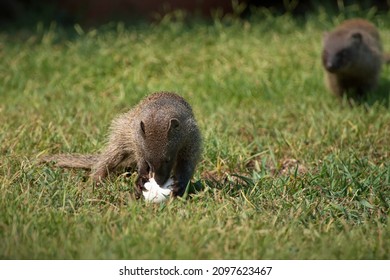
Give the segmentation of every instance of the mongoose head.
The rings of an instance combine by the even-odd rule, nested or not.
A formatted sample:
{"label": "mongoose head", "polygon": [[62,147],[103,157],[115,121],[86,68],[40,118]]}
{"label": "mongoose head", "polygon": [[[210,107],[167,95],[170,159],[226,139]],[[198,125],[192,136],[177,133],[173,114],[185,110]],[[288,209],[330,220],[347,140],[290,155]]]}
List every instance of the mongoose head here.
{"label": "mongoose head", "polygon": [[162,116],[158,114],[152,114],[143,120],[140,121],[140,133],[143,139],[141,147],[142,147],[143,158],[148,166],[149,177],[154,177],[157,184],[162,185],[169,179],[172,170],[176,162],[176,158],[181,145],[180,146],[181,132],[181,124],[179,119]]}
{"label": "mongoose head", "polygon": [[326,33],[324,37],[324,43],[322,55],[322,62],[324,67],[328,72],[333,73],[338,73],[346,71],[349,71],[349,69],[353,68],[354,58],[358,56],[359,49],[360,49],[362,44],[363,38],[361,33],[357,31],[346,32],[345,30],[340,32]]}

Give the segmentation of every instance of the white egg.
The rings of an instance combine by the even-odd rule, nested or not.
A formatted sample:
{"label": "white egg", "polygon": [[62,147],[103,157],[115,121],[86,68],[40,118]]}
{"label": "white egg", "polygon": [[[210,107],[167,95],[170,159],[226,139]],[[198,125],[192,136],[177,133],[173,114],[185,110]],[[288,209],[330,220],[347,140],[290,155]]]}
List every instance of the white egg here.
{"label": "white egg", "polygon": [[143,195],[146,201],[157,203],[160,203],[164,201],[169,198],[169,196],[172,190],[169,188],[173,183],[174,182],[171,178],[167,180],[162,187],[159,186],[154,179],[155,178],[150,178],[149,181],[144,184],[145,191],[143,191]]}

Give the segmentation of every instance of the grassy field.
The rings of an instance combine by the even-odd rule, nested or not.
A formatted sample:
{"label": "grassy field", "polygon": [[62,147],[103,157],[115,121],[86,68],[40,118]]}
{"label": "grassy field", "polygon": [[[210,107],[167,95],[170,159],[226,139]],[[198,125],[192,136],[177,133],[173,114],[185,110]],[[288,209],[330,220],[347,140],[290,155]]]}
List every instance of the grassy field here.
{"label": "grassy field", "polygon": [[[322,33],[353,14],[328,15],[320,12],[301,21],[288,16],[272,16],[260,13],[247,20],[228,18],[206,22],[199,21],[187,22],[166,17],[160,23],[128,25],[113,23],[94,29],[84,29],[79,26],[67,29],[54,25],[46,26],[39,24],[28,29],[8,29],[0,34],[0,259],[390,259],[390,109],[390,67],[384,67],[379,89],[362,104],[351,107],[333,97],[325,88],[320,60]],[[160,205],[150,205],[141,200],[134,200],[132,184],[135,176],[120,176],[103,187],[94,189],[85,171],[57,169],[50,165],[37,165],[36,160],[40,155],[61,152],[94,153],[103,147],[109,124],[113,117],[135,105],[146,94],[161,90],[181,93],[192,105],[204,138],[204,154],[192,181],[199,190],[185,199],[172,200]],[[371,20],[380,28],[385,50],[390,50],[390,15],[374,16],[372,11],[359,15]]]}

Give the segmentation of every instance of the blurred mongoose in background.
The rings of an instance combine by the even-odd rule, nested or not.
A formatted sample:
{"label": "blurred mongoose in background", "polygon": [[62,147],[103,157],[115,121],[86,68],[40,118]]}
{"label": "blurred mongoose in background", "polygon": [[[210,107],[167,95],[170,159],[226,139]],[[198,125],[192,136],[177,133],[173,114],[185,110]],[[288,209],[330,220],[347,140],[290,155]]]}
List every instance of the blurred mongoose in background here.
{"label": "blurred mongoose in background", "polygon": [[91,155],[73,154],[60,154],[44,157],[42,162],[55,161],[57,167],[65,167],[91,169],[92,173],[92,178],[95,182],[99,182],[110,174],[117,172],[122,169],[137,168],[138,174],[136,193],[139,198],[144,183],[153,177],[158,184],[163,185],[173,174],[174,184],[172,190],[173,195],[180,196],[184,194],[186,187],[192,177],[201,154],[202,138],[190,105],[181,97],[175,93],[159,92],[150,95],[144,99],[133,109],[121,115],[112,121],[106,146],[100,154]]}
{"label": "blurred mongoose in background", "polygon": [[326,72],[326,79],[329,89],[336,95],[340,97],[347,93],[352,97],[362,97],[368,92],[374,90],[377,86],[383,62],[390,62],[389,56],[383,54],[380,38],[378,31],[374,25],[368,21],[363,19],[351,19],[343,22],[332,31],[324,35],[322,58],[322,62]]}

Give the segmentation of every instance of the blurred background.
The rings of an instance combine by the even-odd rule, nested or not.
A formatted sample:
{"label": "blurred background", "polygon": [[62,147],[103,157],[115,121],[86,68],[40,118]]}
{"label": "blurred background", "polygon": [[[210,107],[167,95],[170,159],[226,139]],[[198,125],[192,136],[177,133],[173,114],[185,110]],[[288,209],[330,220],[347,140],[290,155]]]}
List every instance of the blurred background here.
{"label": "blurred background", "polygon": [[263,7],[271,10],[276,13],[291,13],[295,15],[301,15],[318,9],[319,4],[327,9],[336,11],[348,5],[358,4],[361,9],[372,9],[385,12],[389,11],[390,5],[390,0],[365,0],[361,1],[345,0],[322,1],[308,0],[280,0],[278,1],[266,0],[181,0],[81,0],[0,0],[0,24],[5,25],[15,22],[31,23],[35,21],[55,21],[63,25],[78,23],[86,25],[99,24],[117,20],[130,22],[137,19],[157,20],[165,14],[179,10],[189,17],[201,17],[208,18],[217,15],[222,16],[227,13],[238,13],[241,17],[249,16],[252,7],[261,8]]}

